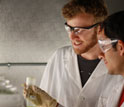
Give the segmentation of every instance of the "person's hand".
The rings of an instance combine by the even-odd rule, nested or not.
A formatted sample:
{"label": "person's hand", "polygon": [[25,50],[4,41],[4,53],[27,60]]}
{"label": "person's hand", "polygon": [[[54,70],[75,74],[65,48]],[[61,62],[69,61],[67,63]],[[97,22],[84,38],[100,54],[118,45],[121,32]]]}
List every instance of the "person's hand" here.
{"label": "person's hand", "polygon": [[26,84],[24,84],[24,89],[23,93],[25,98],[26,98],[36,105],[36,106],[41,107],[56,107],[57,105],[57,103],[55,99],[54,99],[50,96],[44,91],[36,86],[26,86]]}

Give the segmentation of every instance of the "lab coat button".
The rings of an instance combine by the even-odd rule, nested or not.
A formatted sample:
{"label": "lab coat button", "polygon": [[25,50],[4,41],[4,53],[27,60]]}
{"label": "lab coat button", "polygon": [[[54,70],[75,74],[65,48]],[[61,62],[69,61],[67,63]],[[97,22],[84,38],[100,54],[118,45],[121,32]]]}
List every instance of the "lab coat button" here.
{"label": "lab coat button", "polygon": [[91,75],[90,71],[88,74]]}

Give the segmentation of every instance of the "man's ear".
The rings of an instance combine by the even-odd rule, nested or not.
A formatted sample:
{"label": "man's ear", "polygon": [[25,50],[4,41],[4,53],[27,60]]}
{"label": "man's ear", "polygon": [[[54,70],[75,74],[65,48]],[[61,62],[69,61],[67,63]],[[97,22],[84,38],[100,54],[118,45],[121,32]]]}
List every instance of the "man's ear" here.
{"label": "man's ear", "polygon": [[120,56],[124,56],[124,42],[120,40],[118,40],[118,49],[120,53]]}
{"label": "man's ear", "polygon": [[101,29],[100,25],[98,25],[97,29],[97,33],[98,35],[101,31]]}

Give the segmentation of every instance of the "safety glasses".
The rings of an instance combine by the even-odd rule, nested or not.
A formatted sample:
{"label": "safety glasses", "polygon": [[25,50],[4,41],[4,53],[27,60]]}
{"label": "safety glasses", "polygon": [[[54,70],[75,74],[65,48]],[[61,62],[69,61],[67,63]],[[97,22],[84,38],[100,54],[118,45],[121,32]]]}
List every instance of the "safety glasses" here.
{"label": "safety glasses", "polygon": [[102,50],[103,54],[104,53],[111,49],[113,45],[117,43],[119,41],[116,39],[99,39],[98,42],[99,45],[101,50]]}
{"label": "safety glasses", "polygon": [[65,24],[65,28],[68,33],[74,32],[76,35],[82,32],[83,31],[88,30],[98,25],[99,23],[94,24],[90,26],[84,27],[73,27],[69,25],[66,23]]}

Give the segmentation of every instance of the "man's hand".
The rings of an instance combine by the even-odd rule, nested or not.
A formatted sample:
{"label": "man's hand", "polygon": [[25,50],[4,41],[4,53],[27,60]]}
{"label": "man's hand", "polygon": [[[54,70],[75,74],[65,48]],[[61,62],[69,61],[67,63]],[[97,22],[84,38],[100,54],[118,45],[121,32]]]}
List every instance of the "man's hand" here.
{"label": "man's hand", "polygon": [[36,106],[41,107],[56,107],[57,105],[57,103],[55,99],[54,99],[50,96],[44,91],[36,86],[26,86],[26,84],[24,84],[24,89],[23,93],[25,98],[26,98],[36,105]]}

